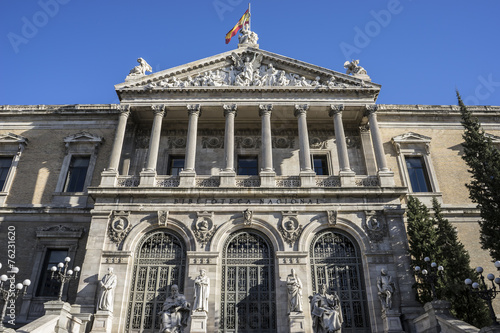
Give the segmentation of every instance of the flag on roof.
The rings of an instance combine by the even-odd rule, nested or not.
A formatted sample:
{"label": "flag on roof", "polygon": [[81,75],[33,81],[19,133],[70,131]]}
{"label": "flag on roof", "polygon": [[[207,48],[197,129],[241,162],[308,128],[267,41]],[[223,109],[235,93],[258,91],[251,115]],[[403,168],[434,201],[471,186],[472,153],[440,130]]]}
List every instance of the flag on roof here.
{"label": "flag on roof", "polygon": [[243,16],[242,16],[238,22],[226,35],[225,39],[225,43],[228,44],[233,36],[235,36],[240,29],[246,24],[249,24],[250,17],[250,13],[248,9],[247,9]]}

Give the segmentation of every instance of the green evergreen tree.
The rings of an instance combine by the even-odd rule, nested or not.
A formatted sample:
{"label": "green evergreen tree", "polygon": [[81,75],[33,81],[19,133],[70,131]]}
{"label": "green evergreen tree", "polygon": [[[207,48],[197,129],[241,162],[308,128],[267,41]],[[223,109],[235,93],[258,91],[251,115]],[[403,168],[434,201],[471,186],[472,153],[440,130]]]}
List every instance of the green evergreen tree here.
{"label": "green evergreen tree", "polygon": [[[437,252],[436,244],[437,238],[436,230],[435,229],[427,207],[423,204],[416,197],[408,196],[407,213],[407,229],[409,245],[409,253],[411,257],[411,265],[414,270],[417,265],[422,269],[426,268],[425,257],[430,257]],[[422,280],[418,279],[414,287],[417,291],[417,298],[422,304],[432,300],[431,287]]]}
{"label": "green evergreen tree", "polygon": [[483,249],[489,250],[490,254],[495,261],[500,259],[500,216],[499,212],[500,198],[500,154],[497,148],[493,146],[491,139],[485,135],[477,119],[473,117],[471,111],[466,108],[457,90],[457,97],[461,112],[462,124],[465,129],[463,136],[464,155],[462,156],[469,168],[472,178],[471,182],[466,185],[469,190],[469,195],[472,201],[477,204],[480,211],[481,220],[479,222],[481,235],[480,240]]}
{"label": "green evergreen tree", "polygon": [[433,224],[436,226],[438,251],[434,259],[438,264],[444,266],[445,270],[441,276],[439,285],[441,298],[447,299],[451,304],[451,311],[454,316],[477,327],[483,327],[489,325],[491,321],[487,306],[483,300],[471,294],[464,282],[468,277],[476,281],[477,273],[470,266],[470,258],[462,243],[458,240],[457,231],[448,220],[443,217],[441,206],[435,198],[433,198]]}

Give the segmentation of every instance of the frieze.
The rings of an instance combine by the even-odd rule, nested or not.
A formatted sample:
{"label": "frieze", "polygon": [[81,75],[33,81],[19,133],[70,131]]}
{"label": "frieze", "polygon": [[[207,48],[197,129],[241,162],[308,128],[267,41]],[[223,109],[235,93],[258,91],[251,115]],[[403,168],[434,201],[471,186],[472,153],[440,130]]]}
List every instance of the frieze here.
{"label": "frieze", "polygon": [[201,141],[202,143],[202,148],[212,148],[210,149],[223,148],[224,146],[224,137],[220,137],[216,136],[209,137],[203,136]]}
{"label": "frieze", "polygon": [[167,142],[167,146],[170,150],[171,149],[180,148],[178,149],[186,148],[186,138],[185,136],[181,136],[179,137],[168,137]]}
{"label": "frieze", "polygon": [[241,136],[235,136],[235,146],[236,148],[247,149],[260,149],[261,145],[261,139],[260,137],[248,136],[245,137]]}
{"label": "frieze", "polygon": [[289,148],[294,148],[295,143],[294,138],[295,137],[279,137],[273,136],[272,139],[272,148],[282,149]]}

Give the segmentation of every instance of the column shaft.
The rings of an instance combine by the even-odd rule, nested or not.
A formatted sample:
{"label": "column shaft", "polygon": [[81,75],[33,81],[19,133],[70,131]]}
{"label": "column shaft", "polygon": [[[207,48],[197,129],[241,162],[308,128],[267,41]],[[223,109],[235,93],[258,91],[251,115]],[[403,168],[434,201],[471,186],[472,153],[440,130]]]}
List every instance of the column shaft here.
{"label": "column shaft", "polygon": [[161,134],[162,121],[165,113],[165,105],[153,105],[154,118],[153,123],[150,140],[149,146],[148,157],[146,167],[146,171],[155,171],[157,163],[158,158],[159,146]]}
{"label": "column shaft", "polygon": [[382,140],[378,124],[376,113],[377,107],[374,105],[367,105],[369,123],[376,160],[379,171],[390,171],[388,169],[384,152]]}
{"label": "column shaft", "polygon": [[224,154],[225,158],[225,162],[224,171],[234,171],[234,124],[237,108],[237,104],[231,105],[224,105],[224,114],[226,119],[225,126]]}
{"label": "column shaft", "polygon": [[186,151],[184,171],[193,172],[195,171],[195,161],[196,151],[197,133],[198,119],[200,115],[200,107],[199,103],[194,105],[188,105],[188,111],[189,119],[187,136],[186,147]]}
{"label": "column shaft", "polygon": [[306,105],[295,105],[295,116],[298,117],[298,128],[300,155],[300,163],[301,171],[312,171],[311,163],[311,159],[309,143],[307,124],[306,116],[309,105],[305,104]]}
{"label": "column shaft", "polygon": [[340,172],[347,171],[351,171],[348,155],[346,140],[344,130],[342,119],[342,112],[345,106],[341,105],[332,105],[331,107],[330,116],[333,116],[334,123],[335,137],[336,141]]}
{"label": "column shaft", "polygon": [[119,120],[115,135],[114,141],[111,153],[108,170],[111,171],[118,171],[119,164],[122,150],[126,127],[128,117],[130,113],[130,105],[120,105],[119,108],[121,112],[119,118]]}
{"label": "column shaft", "polygon": [[272,150],[271,122],[270,119],[273,106],[271,104],[267,105],[259,105],[260,110],[259,115],[261,116],[262,128],[261,127],[262,135],[262,171],[271,172],[273,171]]}

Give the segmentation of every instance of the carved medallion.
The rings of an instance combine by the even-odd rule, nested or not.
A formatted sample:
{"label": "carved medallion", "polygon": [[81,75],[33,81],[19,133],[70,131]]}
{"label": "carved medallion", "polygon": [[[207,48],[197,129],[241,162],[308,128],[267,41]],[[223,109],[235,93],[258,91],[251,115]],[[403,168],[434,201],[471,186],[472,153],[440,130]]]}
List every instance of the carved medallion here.
{"label": "carved medallion", "polygon": [[168,220],[169,211],[159,211],[157,212],[158,220],[158,224],[163,226],[167,226]]}
{"label": "carved medallion", "polygon": [[110,240],[119,245],[131,230],[131,225],[129,221],[129,212],[119,211],[114,211],[110,216],[109,220],[108,233]]}
{"label": "carved medallion", "polygon": [[338,213],[339,212],[331,210],[333,211],[327,211],[328,222],[330,226],[336,225],[337,221],[337,217]]}
{"label": "carved medallion", "polygon": [[246,209],[243,213],[244,223],[245,225],[250,226],[252,222],[253,216],[253,212],[248,209]]}
{"label": "carved medallion", "polygon": [[202,212],[198,214],[197,219],[194,224],[192,228],[196,239],[203,247],[209,242],[216,230],[217,226],[213,224],[212,215],[214,213]]}
{"label": "carved medallion", "polygon": [[283,217],[281,223],[278,228],[283,237],[291,247],[300,236],[302,232],[303,228],[299,223],[296,213],[284,212],[282,213]]}
{"label": "carved medallion", "polygon": [[381,242],[387,234],[387,225],[382,211],[366,211],[365,214],[366,218],[363,224],[363,227],[369,238],[373,242]]}

